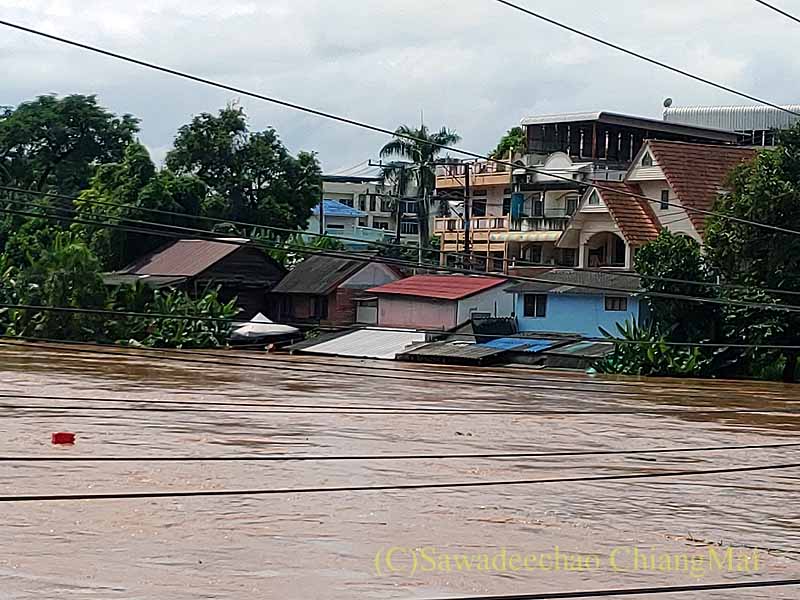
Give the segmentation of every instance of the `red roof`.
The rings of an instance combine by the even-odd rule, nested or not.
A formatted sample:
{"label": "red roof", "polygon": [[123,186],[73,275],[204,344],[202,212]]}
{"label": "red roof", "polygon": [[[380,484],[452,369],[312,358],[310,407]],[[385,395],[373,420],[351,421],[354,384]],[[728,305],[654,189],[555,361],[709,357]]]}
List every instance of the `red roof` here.
{"label": "red roof", "polygon": [[123,272],[138,275],[163,275],[187,277],[195,277],[226,257],[242,247],[240,243],[228,243],[203,240],[184,239],[177,241],[166,247],[149,254],[128,267]]}
{"label": "red roof", "polygon": [[603,189],[597,189],[623,236],[629,244],[637,246],[655,240],[658,236],[661,228],[653,212],[649,201],[634,195],[644,196],[643,192],[638,185],[619,182],[602,181],[598,183]]}
{"label": "red roof", "polygon": [[494,277],[455,275],[417,275],[368,290],[370,293],[402,295],[450,300],[459,300],[490,289],[505,283],[508,280]]}
{"label": "red roof", "polygon": [[[715,201],[719,193],[724,188],[728,176],[735,167],[755,157],[757,153],[756,149],[726,146],[655,140],[650,140],[649,145],[670,186],[683,204],[690,209],[712,210]],[[698,234],[703,237],[707,215],[689,209],[688,214]]]}

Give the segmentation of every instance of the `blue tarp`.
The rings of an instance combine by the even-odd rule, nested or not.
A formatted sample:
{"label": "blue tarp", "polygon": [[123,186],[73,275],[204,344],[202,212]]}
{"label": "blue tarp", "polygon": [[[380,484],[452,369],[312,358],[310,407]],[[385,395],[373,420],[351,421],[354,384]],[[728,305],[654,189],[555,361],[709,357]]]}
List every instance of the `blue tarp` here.
{"label": "blue tarp", "polygon": [[561,342],[547,339],[537,339],[533,338],[529,339],[521,338],[500,338],[486,343],[480,344],[482,346],[502,350],[511,350],[523,352],[529,352],[534,353],[543,351]]}

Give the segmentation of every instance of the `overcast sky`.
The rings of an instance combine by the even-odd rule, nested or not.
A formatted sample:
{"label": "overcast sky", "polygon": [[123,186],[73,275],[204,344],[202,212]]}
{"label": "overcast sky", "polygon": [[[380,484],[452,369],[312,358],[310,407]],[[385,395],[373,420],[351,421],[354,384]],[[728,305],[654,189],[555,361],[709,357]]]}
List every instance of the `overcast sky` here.
{"label": "overcast sky", "polygon": [[[676,106],[695,104],[742,104],[746,101],[615,52],[503,6],[491,0],[161,0],[0,0],[1,18],[235,85],[392,129],[402,123],[419,124],[421,111],[429,127],[448,126],[463,135],[462,147],[481,153],[491,150],[502,133],[528,114],[600,109],[660,118],[664,98],[673,96]],[[0,105],[13,105],[40,94],[97,94],[102,104],[119,113],[129,112],[142,119],[141,139],[159,161],[169,148],[177,128],[199,112],[215,111],[229,102],[241,100],[254,128],[275,127],[290,150],[317,151],[327,173],[376,157],[386,137],[210,88],[3,28],[0,32]],[[706,77],[777,103],[800,102],[800,26],[750,0],[558,0],[517,0],[531,9]],[[786,10],[798,9],[795,2],[774,0]]]}

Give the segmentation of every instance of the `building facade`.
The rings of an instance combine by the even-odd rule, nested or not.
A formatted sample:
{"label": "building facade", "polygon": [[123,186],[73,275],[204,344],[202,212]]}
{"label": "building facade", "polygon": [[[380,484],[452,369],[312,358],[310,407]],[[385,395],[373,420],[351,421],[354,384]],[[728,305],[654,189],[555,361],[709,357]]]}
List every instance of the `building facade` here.
{"label": "building facade", "polygon": [[[518,265],[530,265],[574,267],[583,264],[578,245],[558,243],[578,209],[581,199],[594,182],[622,182],[648,139],[729,147],[738,143],[740,137],[733,132],[606,112],[538,116],[523,119],[522,125],[526,133],[527,151],[513,171],[507,172],[502,164],[472,165],[476,171],[486,170],[492,177],[475,177],[471,195],[473,206],[481,207],[480,197],[486,196],[485,209],[470,219],[468,228],[462,214],[436,219],[434,234],[440,237],[444,263],[448,254],[463,253],[468,234],[472,267],[494,272],[506,272]],[[453,174],[443,171],[437,179],[437,186],[451,193],[464,183],[459,178],[460,171]]]}

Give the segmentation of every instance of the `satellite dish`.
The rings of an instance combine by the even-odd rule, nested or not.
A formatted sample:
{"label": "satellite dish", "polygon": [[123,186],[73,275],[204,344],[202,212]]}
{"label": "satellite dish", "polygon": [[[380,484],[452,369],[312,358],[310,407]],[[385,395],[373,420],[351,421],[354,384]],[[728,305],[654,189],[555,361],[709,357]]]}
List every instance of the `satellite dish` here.
{"label": "satellite dish", "polygon": [[664,108],[669,108],[671,107],[673,103],[673,99],[668,97],[668,98],[665,99],[663,104]]}

